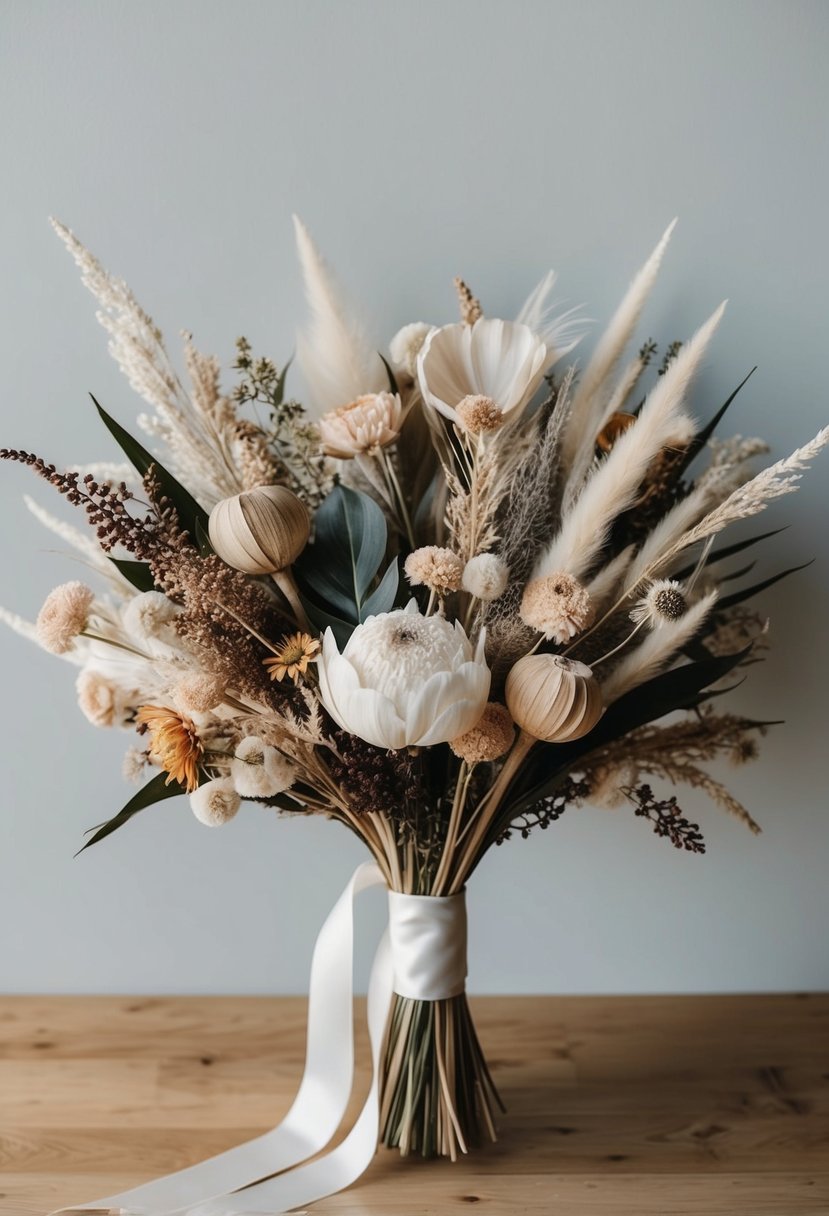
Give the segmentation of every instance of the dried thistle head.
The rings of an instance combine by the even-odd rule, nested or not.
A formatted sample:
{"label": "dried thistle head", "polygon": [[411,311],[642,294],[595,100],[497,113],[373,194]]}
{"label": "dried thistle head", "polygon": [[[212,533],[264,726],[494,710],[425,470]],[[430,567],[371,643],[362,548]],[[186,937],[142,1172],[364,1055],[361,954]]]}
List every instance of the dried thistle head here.
{"label": "dried thistle head", "polygon": [[658,628],[681,619],[688,611],[688,603],[681,584],[674,580],[661,579],[651,583],[644,597],[637,602],[629,614],[632,621],[638,625],[646,624],[653,628]]}

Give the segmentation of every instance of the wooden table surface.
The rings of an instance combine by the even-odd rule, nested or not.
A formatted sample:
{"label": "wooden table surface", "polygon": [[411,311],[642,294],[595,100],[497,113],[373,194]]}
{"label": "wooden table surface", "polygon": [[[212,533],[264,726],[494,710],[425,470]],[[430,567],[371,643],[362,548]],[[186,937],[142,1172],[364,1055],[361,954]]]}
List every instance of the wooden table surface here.
{"label": "wooden table surface", "polygon": [[[314,1213],[392,1216],[479,1212],[494,1216],[555,1213],[559,1216],[796,1216],[800,1213],[829,1215],[829,995],[579,998],[472,998],[482,1041],[509,1112],[500,1122],[498,1143],[456,1164],[403,1159],[384,1149],[357,1185],[313,1207]],[[304,1045],[305,1000],[297,998],[144,998],[0,997],[0,1211],[5,1216],[27,1216],[117,1192],[220,1151],[275,1124],[289,1105],[299,1079]]]}

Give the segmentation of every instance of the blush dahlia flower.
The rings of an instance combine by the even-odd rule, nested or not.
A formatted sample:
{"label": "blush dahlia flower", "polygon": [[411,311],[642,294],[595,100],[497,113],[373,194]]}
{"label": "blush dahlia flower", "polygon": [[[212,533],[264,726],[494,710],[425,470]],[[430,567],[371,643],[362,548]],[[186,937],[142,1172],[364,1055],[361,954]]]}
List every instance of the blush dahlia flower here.
{"label": "blush dahlia flower", "polygon": [[394,750],[409,746],[430,746],[453,739],[471,729],[479,720],[487,701],[491,676],[484,657],[484,633],[474,649],[460,623],[451,624],[439,616],[423,617],[413,599],[405,608],[371,617],[356,628],[340,654],[332,630],[327,629],[318,663],[320,694],[325,708],[343,729],[376,746]]}

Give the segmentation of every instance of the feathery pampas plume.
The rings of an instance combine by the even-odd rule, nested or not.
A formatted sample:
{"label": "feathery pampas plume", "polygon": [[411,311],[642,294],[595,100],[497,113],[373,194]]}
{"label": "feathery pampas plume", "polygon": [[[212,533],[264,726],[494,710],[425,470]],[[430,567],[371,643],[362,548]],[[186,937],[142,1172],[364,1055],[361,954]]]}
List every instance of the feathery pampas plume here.
{"label": "feathery pampas plume", "polygon": [[569,353],[581,340],[587,330],[588,320],[581,316],[581,306],[574,307],[556,316],[554,312],[552,293],[557,277],[555,272],[550,270],[529,295],[516,318],[517,323],[525,325],[544,341],[554,361]]}
{"label": "feathery pampas plume", "polygon": [[681,534],[661,555],[654,557],[651,567],[640,569],[637,562],[638,581],[667,569],[673,559],[689,547],[718,533],[731,524],[762,512],[771,500],[797,490],[802,472],[829,441],[829,426],[821,429],[814,438],[787,457],[768,467],[736,489],[719,505],[697,524]]}
{"label": "feathery pampas plume", "polygon": [[[573,467],[582,447],[588,447],[588,456],[592,457],[592,442],[594,434],[600,429],[602,416],[609,396],[608,382],[632,336],[653,286],[666,248],[677,221],[675,218],[668,227],[651,255],[635,277],[597,346],[574,395],[570,419],[562,442],[562,459],[565,469]],[[579,468],[584,470],[584,462],[579,462]]]}
{"label": "feathery pampas plume", "polygon": [[301,219],[293,215],[296,243],[311,315],[307,330],[299,334],[297,340],[297,356],[299,365],[308,383],[314,408],[320,413],[344,405],[362,395],[379,391],[387,386],[386,376],[379,356],[342,302],[329,270]]}
{"label": "feathery pampas plume", "polygon": [[725,308],[723,303],[686,344],[650,393],[634,425],[629,427],[591,477],[575,504],[565,516],[560,531],[537,562],[533,577],[541,577],[555,570],[563,570],[579,578],[587,573],[604,545],[614,519],[633,504],[649,466],[663,448],[691,437],[691,422],[682,409],[687,388],[705,353]]}
{"label": "feathery pampas plume", "polygon": [[669,661],[696,633],[716,602],[718,594],[715,590],[691,606],[683,616],[673,621],[665,621],[660,628],[646,633],[642,642],[622,658],[607,679],[602,682],[602,693],[605,704],[609,704],[663,670]]}

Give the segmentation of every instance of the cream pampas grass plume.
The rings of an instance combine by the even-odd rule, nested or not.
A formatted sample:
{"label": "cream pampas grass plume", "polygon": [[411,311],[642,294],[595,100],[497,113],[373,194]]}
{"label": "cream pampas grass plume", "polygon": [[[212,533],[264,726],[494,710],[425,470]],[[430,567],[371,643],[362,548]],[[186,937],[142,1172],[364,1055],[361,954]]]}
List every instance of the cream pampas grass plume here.
{"label": "cream pampas grass plume", "polygon": [[690,607],[685,614],[674,620],[664,620],[660,626],[645,634],[643,641],[626,655],[602,684],[602,690],[605,703],[609,704],[660,672],[681,649],[697,632],[717,601],[718,593],[714,591]]}
{"label": "cream pampas grass plume", "polygon": [[675,218],[668,227],[652,253],[634,279],[596,348],[572,400],[570,417],[563,439],[561,452],[564,468],[572,468],[582,445],[592,454],[593,438],[602,425],[604,409],[611,395],[608,383],[634,332],[648,297],[654,285],[663,256],[677,222]]}
{"label": "cream pampas grass plume", "polygon": [[537,562],[534,577],[539,578],[557,571],[566,571],[578,579],[587,573],[604,546],[614,518],[632,506],[649,466],[663,448],[689,440],[693,433],[692,422],[682,409],[689,383],[701,362],[725,309],[724,302],[681,350],[649,395],[634,425],[629,426],[614,445],[610,453],[592,476],[570,511],[565,515],[560,531]]}
{"label": "cream pampas grass plume", "polygon": [[297,339],[297,359],[310,390],[312,403],[319,414],[344,405],[364,395],[380,391],[388,386],[385,371],[377,353],[343,302],[329,270],[301,219],[296,214],[293,218],[298,253],[310,312],[309,322]]}

